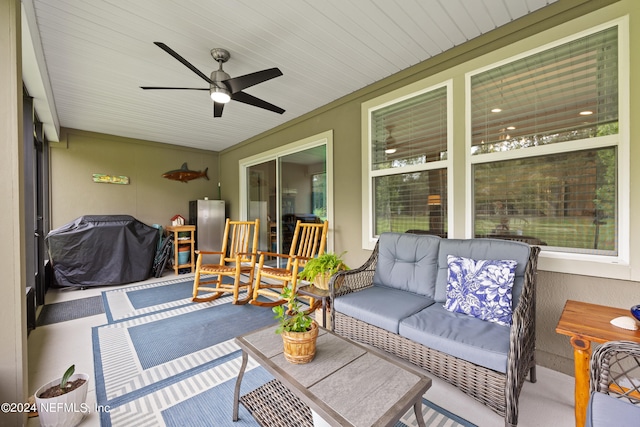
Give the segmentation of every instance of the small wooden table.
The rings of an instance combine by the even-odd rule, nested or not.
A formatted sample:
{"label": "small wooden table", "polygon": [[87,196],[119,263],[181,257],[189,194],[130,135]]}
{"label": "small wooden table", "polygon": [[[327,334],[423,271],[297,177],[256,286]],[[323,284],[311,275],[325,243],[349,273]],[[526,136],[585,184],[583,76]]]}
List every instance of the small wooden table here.
{"label": "small wooden table", "polygon": [[[418,426],[426,426],[422,415],[422,396],[431,386],[431,379],[415,368],[397,361],[374,349],[366,347],[321,328],[318,338],[315,359],[310,363],[299,365],[289,363],[284,359],[282,338],[274,332],[277,326],[273,325],[235,338],[242,351],[242,363],[235,387],[233,421],[237,421],[240,386],[249,355],[274,376],[299,401],[297,405],[289,399],[291,406],[281,411],[273,410],[279,393],[265,396],[253,412],[256,419],[265,419],[279,414],[287,419],[272,420],[267,425],[309,425],[298,421],[290,421],[292,412],[299,412],[303,403],[332,426],[393,426],[413,406]],[[264,416],[258,411],[264,407]]]}
{"label": "small wooden table", "polygon": [[[195,269],[194,251],[195,253],[195,235],[196,225],[183,225],[181,226],[165,226],[166,231],[174,234],[174,261],[173,266],[175,274],[178,274],[180,268],[190,268],[193,273]],[[178,248],[180,244],[190,244],[190,253],[189,262],[185,264],[179,264],[179,253]],[[185,239],[179,239],[179,233],[184,232],[189,233],[189,237]]]}
{"label": "small wooden table", "polygon": [[591,342],[601,343],[618,340],[626,340],[640,342],[640,330],[633,331],[620,328],[609,323],[611,319],[622,316],[631,316],[630,310],[605,306],[569,300],[566,303],[556,329],[557,333],[570,336],[570,341],[574,351],[575,389],[575,409],[576,427],[584,427],[586,418],[586,410],[590,394],[590,381],[589,377],[591,348]]}

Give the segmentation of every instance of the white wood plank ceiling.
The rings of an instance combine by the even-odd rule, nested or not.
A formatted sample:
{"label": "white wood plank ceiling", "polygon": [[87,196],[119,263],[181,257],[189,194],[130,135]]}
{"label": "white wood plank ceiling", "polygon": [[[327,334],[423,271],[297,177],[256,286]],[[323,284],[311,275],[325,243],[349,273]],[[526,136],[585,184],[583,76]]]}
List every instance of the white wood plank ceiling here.
{"label": "white wood plank ceiling", "polygon": [[[55,126],[59,126],[218,151],[286,122],[556,1],[550,0],[146,0],[23,0],[24,21],[30,35],[25,46],[24,70],[26,87],[36,99],[38,113],[47,123],[47,137],[56,141]],[[282,115],[233,101],[226,105],[222,118],[213,118],[212,102],[206,91],[143,91],[140,86],[208,87],[207,83],[152,42],[162,41],[208,76],[217,66],[210,54],[211,48],[222,47],[232,54],[223,68],[233,77],[276,66],[283,72],[282,76],[246,89],[248,93],[285,109]]]}

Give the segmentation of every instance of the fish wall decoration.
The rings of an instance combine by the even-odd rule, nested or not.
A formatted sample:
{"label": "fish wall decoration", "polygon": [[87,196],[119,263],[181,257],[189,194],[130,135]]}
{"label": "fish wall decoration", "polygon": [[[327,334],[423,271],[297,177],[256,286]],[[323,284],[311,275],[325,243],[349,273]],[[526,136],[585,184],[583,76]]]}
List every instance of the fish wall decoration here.
{"label": "fish wall decoration", "polygon": [[209,181],[208,173],[207,175],[208,169],[207,167],[204,171],[199,171],[189,170],[186,161],[180,169],[173,170],[163,173],[162,177],[169,179],[187,183],[188,181],[200,178],[205,178]]}
{"label": "fish wall decoration", "polygon": [[115,176],[104,174],[93,174],[93,181],[97,183],[102,183],[121,184],[125,185],[129,184],[129,177],[125,176]]}

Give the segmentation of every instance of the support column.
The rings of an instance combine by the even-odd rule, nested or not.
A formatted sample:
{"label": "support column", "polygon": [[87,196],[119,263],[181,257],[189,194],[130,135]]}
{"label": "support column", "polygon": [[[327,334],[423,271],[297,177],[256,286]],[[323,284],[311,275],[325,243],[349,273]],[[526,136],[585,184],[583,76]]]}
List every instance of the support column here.
{"label": "support column", "polygon": [[[0,269],[2,276],[0,283],[0,385],[0,403],[26,403],[27,394],[27,367],[26,304],[24,262],[24,220],[22,210],[24,199],[24,191],[22,181],[23,161],[22,142],[23,132],[21,48],[21,4],[19,0],[0,0],[0,202]],[[26,414],[0,411],[0,425],[15,426],[26,426]]]}

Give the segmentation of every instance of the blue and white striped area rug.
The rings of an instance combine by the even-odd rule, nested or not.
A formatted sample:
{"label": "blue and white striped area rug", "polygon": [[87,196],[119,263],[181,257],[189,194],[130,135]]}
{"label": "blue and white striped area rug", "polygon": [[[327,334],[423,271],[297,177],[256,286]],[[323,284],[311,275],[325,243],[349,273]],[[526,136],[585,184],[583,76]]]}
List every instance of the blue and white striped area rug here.
{"label": "blue and white striped area rug", "polygon": [[[231,304],[231,296],[225,296],[208,303],[190,303],[190,286],[184,286],[185,278],[174,281],[165,281],[139,287],[127,288],[138,294],[122,295],[115,299],[104,295],[112,290],[103,293],[109,324],[92,328],[97,404],[104,409],[100,414],[102,426],[232,426],[241,427],[258,425],[247,409],[240,405],[239,421],[232,422],[233,392],[241,361],[241,351],[234,341],[234,337],[275,322],[270,308],[248,305],[238,306]],[[473,426],[467,422],[425,400],[423,411],[428,426]],[[242,384],[241,394],[245,394],[272,379],[270,374],[250,359]],[[415,426],[412,409],[401,420],[400,425]],[[178,287],[186,288],[186,297],[178,291]],[[120,309],[113,303],[122,303]]]}
{"label": "blue and white striped area rug", "polygon": [[[106,316],[109,323],[126,320],[136,317],[142,316],[157,312],[174,309],[182,306],[194,304],[191,300],[193,285],[193,275],[189,275],[146,284],[136,285],[102,292],[102,298]],[[204,280],[210,276],[202,276]],[[225,277],[224,280],[231,280]]]}

